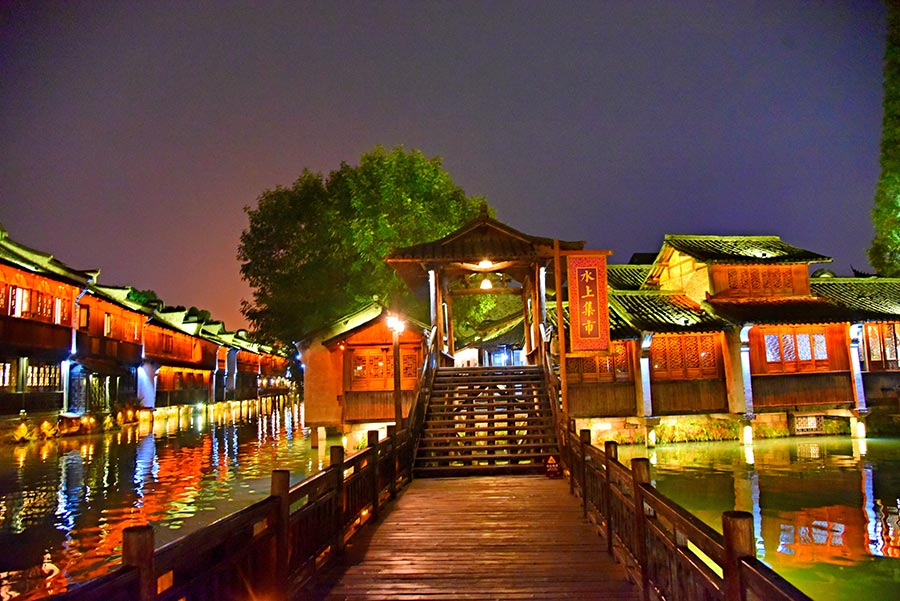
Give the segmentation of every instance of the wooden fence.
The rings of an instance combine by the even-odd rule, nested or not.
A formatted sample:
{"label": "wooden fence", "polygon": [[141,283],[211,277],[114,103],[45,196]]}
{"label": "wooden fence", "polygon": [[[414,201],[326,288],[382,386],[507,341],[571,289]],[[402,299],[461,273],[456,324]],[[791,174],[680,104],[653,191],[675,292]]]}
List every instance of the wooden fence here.
{"label": "wooden fence", "polygon": [[331,446],[331,466],[291,488],[287,469],[272,472],[271,496],[174,542],[155,550],[152,526],[126,527],[123,539],[123,565],[108,575],[71,588],[53,599],[144,601],[278,599],[289,598],[311,582],[317,573],[335,557],[362,524],[377,516],[386,502],[411,479],[413,441],[408,430],[398,431],[391,425],[386,439],[378,441],[378,431],[369,432],[368,447],[348,457],[341,446]]}
{"label": "wooden fence", "polygon": [[568,472],[571,492],[581,497],[585,514],[600,527],[610,551],[625,566],[633,580],[641,585],[644,600],[663,599],[667,601],[734,601],[805,600],[809,598],[756,558],[752,514],[740,511],[726,511],[722,517],[723,534],[718,533],[652,487],[648,458],[632,459],[630,469],[618,461],[617,443],[609,441],[603,451],[590,444],[590,430],[583,430],[577,435],[570,422],[558,432],[562,463]]}

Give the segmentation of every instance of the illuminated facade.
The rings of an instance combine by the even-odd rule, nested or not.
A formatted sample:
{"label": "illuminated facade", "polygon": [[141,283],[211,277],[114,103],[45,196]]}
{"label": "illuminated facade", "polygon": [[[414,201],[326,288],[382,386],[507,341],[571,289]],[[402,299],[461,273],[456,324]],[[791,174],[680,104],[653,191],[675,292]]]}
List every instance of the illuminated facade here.
{"label": "illuminated facade", "polygon": [[[297,345],[304,367],[304,398],[306,423],[312,427],[322,426],[331,429],[353,429],[368,424],[391,422],[395,420],[393,346],[392,333],[387,324],[388,311],[376,302],[339,321]],[[424,357],[423,340],[427,326],[402,317],[406,325],[398,335],[400,366],[400,393],[404,416],[407,416],[417,384],[418,376]]]}
{"label": "illuminated facade", "polygon": [[13,242],[0,228],[0,414],[40,411],[59,411],[71,413],[111,413],[124,406],[147,408],[286,395],[290,389],[287,358],[248,339],[245,331],[226,332],[222,323],[201,319],[196,311],[166,308],[158,301],[142,305],[132,288],[100,286],[97,282],[99,271],[75,271],[49,255]]}

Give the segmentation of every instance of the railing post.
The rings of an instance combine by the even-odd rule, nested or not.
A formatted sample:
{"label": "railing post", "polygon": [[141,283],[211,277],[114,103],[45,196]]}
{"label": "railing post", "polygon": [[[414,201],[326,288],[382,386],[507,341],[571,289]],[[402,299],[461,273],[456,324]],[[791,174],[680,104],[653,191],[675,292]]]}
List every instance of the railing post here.
{"label": "railing post", "polygon": [[289,572],[289,519],[290,503],[289,497],[290,483],[290,474],[289,470],[280,469],[271,471],[271,496],[279,498],[279,503],[274,527],[276,531],[275,542],[276,546],[275,553],[275,564],[272,576],[272,594],[277,599],[285,599],[286,595]]}
{"label": "railing post", "polygon": [[579,431],[580,439],[580,448],[582,460],[580,473],[583,511],[583,517],[587,518],[588,512],[588,498],[587,475],[587,464],[588,462],[587,447],[590,446],[591,432],[589,429],[583,429]]}
{"label": "railing post", "polygon": [[576,466],[576,454],[572,446],[569,430],[567,427],[564,433],[564,438],[568,459],[570,478],[569,477],[570,491],[570,495],[575,495],[575,485],[576,475],[580,470],[580,466]]}
{"label": "railing post", "polygon": [[649,601],[649,582],[646,533],[646,518],[641,485],[650,483],[650,464],[648,458],[633,458],[631,463],[632,467],[632,482],[634,494],[634,500],[636,535],[634,552],[640,566],[642,585],[642,601]]}
{"label": "railing post", "polygon": [[725,584],[725,601],[742,601],[743,597],[740,573],[740,562],[743,557],[755,557],[755,542],[753,528],[753,515],[744,511],[727,511],[722,514],[722,519],[724,546],[724,558],[723,573]]}
{"label": "railing post", "polygon": [[617,442],[613,441],[605,441],[604,445],[605,455],[605,478],[603,490],[605,511],[607,543],[608,548],[608,552],[612,553],[614,548],[613,541],[614,532],[612,512],[612,481],[611,476],[612,472],[611,467],[613,462],[618,460]]}
{"label": "railing post", "polygon": [[397,442],[397,430],[396,426],[392,425],[387,427],[387,435],[390,441],[390,452],[388,465],[389,479],[390,477],[389,488],[390,499],[395,499],[397,490]]}
{"label": "railing post", "polygon": [[157,586],[154,563],[154,533],[151,525],[130,526],[123,529],[123,545],[122,560],[124,565],[137,568],[139,575],[139,601],[155,601],[157,597]]}
{"label": "railing post", "polygon": [[380,495],[379,460],[378,452],[379,446],[379,432],[376,430],[371,430],[367,432],[367,442],[370,454],[370,464],[372,484],[371,492],[372,512],[373,519],[377,519],[379,515]]}
{"label": "railing post", "polygon": [[344,549],[344,515],[345,511],[344,462],[344,446],[336,445],[330,447],[330,462],[331,468],[335,471],[334,476],[335,504],[333,520],[334,536],[332,547],[336,553],[341,553]]}

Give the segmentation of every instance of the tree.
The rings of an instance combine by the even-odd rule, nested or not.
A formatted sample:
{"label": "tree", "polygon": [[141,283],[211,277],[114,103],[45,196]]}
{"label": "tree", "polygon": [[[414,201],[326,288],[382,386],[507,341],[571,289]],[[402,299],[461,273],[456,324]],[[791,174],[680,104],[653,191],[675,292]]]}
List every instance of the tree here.
{"label": "tree", "polygon": [[255,208],[245,207],[250,226],[242,232],[238,253],[242,275],[253,289],[253,299],[242,303],[242,311],[259,337],[266,341],[290,344],[376,298],[384,304],[420,315],[422,303],[414,298],[384,259],[392,249],[442,237],[478,215],[485,200],[466,196],[461,188],[454,184],[437,157],[429,159],[417,150],[407,152],[401,147],[388,151],[380,146],[362,156],[357,167],[343,163],[327,177],[305,170],[290,188],[279,187],[261,193]]}
{"label": "tree", "polygon": [[869,261],[874,269],[882,276],[900,277],[900,0],[887,0],[888,22],[884,69],[884,88],[881,151],[881,175],[877,186],[872,216],[875,235],[868,252]]}

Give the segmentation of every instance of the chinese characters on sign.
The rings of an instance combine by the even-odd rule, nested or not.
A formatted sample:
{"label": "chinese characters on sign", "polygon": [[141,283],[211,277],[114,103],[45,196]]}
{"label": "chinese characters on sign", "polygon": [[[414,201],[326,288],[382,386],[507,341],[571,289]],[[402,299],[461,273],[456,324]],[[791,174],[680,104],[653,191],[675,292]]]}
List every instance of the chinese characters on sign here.
{"label": "chinese characters on sign", "polygon": [[603,254],[602,255],[569,256],[568,263],[570,329],[570,346],[572,351],[607,351],[609,347],[609,323],[607,299],[606,258]]}

